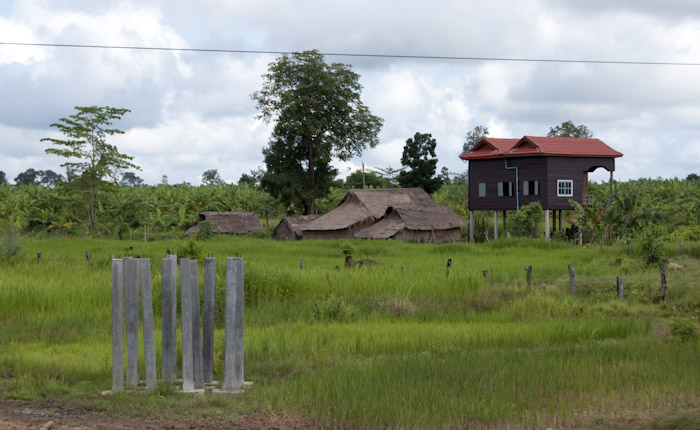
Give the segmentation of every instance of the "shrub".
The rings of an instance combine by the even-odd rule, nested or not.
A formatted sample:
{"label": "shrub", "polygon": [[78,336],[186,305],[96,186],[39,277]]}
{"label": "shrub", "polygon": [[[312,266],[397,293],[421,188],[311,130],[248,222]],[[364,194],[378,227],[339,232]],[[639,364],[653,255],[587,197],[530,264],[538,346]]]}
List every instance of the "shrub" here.
{"label": "shrub", "polygon": [[17,254],[20,250],[23,239],[18,228],[12,225],[9,224],[0,226],[0,259],[8,260]]}
{"label": "shrub", "polygon": [[194,241],[190,240],[184,245],[178,248],[176,254],[180,258],[186,258],[200,260],[202,257],[202,248],[195,243]]}
{"label": "shrub", "polygon": [[650,225],[645,231],[642,240],[642,250],[644,262],[648,266],[663,262],[664,264],[667,260],[663,255],[663,245],[661,239],[662,233],[660,228],[655,225]]}
{"label": "shrub", "polygon": [[199,230],[196,235],[196,239],[202,241],[208,240],[213,236],[212,225],[210,220],[203,220],[198,223]]}
{"label": "shrub", "polygon": [[353,320],[356,315],[356,309],[352,306],[346,303],[342,297],[338,297],[331,293],[326,299],[316,301],[313,305],[313,313],[315,321],[328,322],[332,321],[343,322],[347,322]]}
{"label": "shrub", "polygon": [[542,207],[539,202],[533,202],[524,206],[523,206],[517,211],[509,217],[510,229],[513,234],[517,236],[533,236],[534,228],[535,223],[542,217],[543,211]]}
{"label": "shrub", "polygon": [[677,339],[683,342],[689,341],[694,338],[697,334],[697,322],[695,318],[689,317],[672,317],[670,321],[671,330],[671,334]]}

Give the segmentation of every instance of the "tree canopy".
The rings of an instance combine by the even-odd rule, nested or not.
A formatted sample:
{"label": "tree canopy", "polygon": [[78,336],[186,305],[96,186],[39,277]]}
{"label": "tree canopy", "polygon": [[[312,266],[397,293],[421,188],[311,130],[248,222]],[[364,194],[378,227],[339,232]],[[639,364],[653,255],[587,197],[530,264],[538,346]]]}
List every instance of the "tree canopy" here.
{"label": "tree canopy", "polygon": [[202,185],[220,185],[224,183],[219,174],[217,169],[210,169],[203,172],[202,177]]}
{"label": "tree canopy", "polygon": [[371,113],[361,100],[361,87],[358,74],[354,73],[348,65],[337,63],[327,64],[322,54],[314,50],[282,56],[270,64],[264,78],[262,89],[252,94],[260,113],[259,118],[275,124],[269,144],[263,151],[267,168],[261,183],[268,191],[289,205],[298,204],[303,206],[307,214],[315,212],[315,199],[326,195],[337,172],[330,164],[333,157],[346,161],[369,147],[376,147],[383,120]]}
{"label": "tree canopy", "polygon": [[427,193],[431,194],[439,189],[442,183],[441,179],[435,176],[438,160],[435,153],[436,141],[430,133],[420,133],[416,132],[414,137],[407,140],[402,153],[401,163],[406,169],[401,172],[398,177],[399,184],[403,187],[422,187]]}
{"label": "tree canopy", "polygon": [[46,153],[57,155],[69,159],[60,166],[67,168],[71,185],[87,192],[89,225],[90,231],[94,230],[97,217],[97,210],[99,202],[99,191],[109,182],[116,184],[119,179],[118,175],[123,169],[132,168],[141,169],[131,162],[133,157],[120,153],[117,148],[106,141],[107,136],[125,133],[119,129],[109,128],[114,120],[120,119],[126,113],[131,111],[127,109],[93,106],[91,107],[74,107],[78,112],[66,118],[61,118],[58,123],[50,124],[61,132],[67,139],[48,138],[40,139],[57,146],[45,149]]}
{"label": "tree canopy", "polygon": [[465,137],[465,141],[463,145],[463,152],[467,152],[473,148],[481,139],[489,134],[488,127],[478,125],[472,130],[466,133]]}
{"label": "tree canopy", "polygon": [[585,125],[576,126],[572,121],[566,121],[559,125],[551,128],[547,135],[549,137],[562,137],[585,138],[593,138],[593,132]]}

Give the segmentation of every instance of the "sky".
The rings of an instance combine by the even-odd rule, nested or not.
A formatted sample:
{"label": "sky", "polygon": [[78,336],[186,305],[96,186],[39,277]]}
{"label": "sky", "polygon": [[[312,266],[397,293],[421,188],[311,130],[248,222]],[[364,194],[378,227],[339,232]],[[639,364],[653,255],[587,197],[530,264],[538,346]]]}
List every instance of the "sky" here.
{"label": "sky", "polygon": [[[448,0],[428,1],[236,0],[150,0],[97,2],[93,0],[1,0],[0,5],[0,43],[70,44],[292,52],[315,49],[323,53],[642,62],[700,63],[700,3],[696,0]],[[379,145],[346,162],[333,162],[342,177],[364,165],[369,169],[399,168],[403,146],[416,132],[431,133],[437,142],[438,168],[461,174],[468,166],[458,158],[467,132],[480,125],[488,127],[491,137],[510,138],[546,135],[550,128],[568,120],[588,126],[598,138],[625,155],[616,160],[615,179],[626,180],[644,177],[681,178],[700,171],[700,65],[685,66],[391,58],[327,56],[326,61],[348,63],[360,77],[363,103],[384,121]],[[200,183],[203,171],[216,168],[225,182],[237,182],[242,174],[264,166],[262,150],[268,143],[272,126],[257,118],[258,113],[251,94],[261,88],[267,67],[280,55],[270,54],[88,49],[0,45],[0,169],[11,180],[29,168],[65,173],[60,156],[44,153],[50,145],[41,138],[62,136],[49,125],[75,113],[74,106],[108,106],[131,109],[115,126],[126,132],[109,140],[143,169],[136,174],[150,184],[158,184],[166,174],[170,183]],[[609,172],[599,168],[590,178],[597,181],[608,180]]]}

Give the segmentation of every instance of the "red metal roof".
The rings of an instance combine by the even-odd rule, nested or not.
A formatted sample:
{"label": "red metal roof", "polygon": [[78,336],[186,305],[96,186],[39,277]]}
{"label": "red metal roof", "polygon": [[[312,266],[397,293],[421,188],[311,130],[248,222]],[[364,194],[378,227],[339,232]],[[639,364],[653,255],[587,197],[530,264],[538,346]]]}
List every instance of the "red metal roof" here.
{"label": "red metal roof", "polygon": [[467,160],[480,159],[537,156],[586,157],[595,157],[612,158],[621,157],[623,154],[611,148],[599,139],[591,139],[560,137],[544,137],[526,136],[520,139],[504,139],[484,138],[470,151],[460,155],[460,159]]}

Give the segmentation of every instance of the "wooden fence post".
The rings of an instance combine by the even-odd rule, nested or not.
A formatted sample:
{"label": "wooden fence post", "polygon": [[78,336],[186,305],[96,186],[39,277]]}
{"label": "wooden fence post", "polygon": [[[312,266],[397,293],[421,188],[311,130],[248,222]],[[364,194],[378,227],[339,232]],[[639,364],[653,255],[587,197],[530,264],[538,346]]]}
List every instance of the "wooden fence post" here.
{"label": "wooden fence post", "polygon": [[629,237],[627,240],[627,256],[630,256],[631,254],[631,240]]}
{"label": "wooden fence post", "polygon": [[663,291],[663,302],[667,301],[667,291],[666,272],[666,268],[665,264],[662,262],[660,263],[659,263],[661,279],[661,284]]}
{"label": "wooden fence post", "polygon": [[485,282],[487,282],[487,270],[482,270],[483,277]]}
{"label": "wooden fence post", "polygon": [[300,261],[300,270],[303,271],[304,269],[304,261],[302,258]]}
{"label": "wooden fence post", "polygon": [[624,296],[624,293],[623,280],[622,276],[617,276],[617,294],[618,300],[623,300]]}
{"label": "wooden fence post", "polygon": [[577,293],[576,284],[576,278],[575,269],[573,265],[568,265],[569,272],[570,276],[570,284],[572,297],[576,297]]}
{"label": "wooden fence post", "polygon": [[446,268],[446,279],[449,275],[451,266],[452,259],[450,258],[448,258]]}
{"label": "wooden fence post", "polygon": [[531,285],[531,279],[532,265],[529,265],[529,266],[525,268],[526,274],[526,279],[528,287],[532,286]]}

